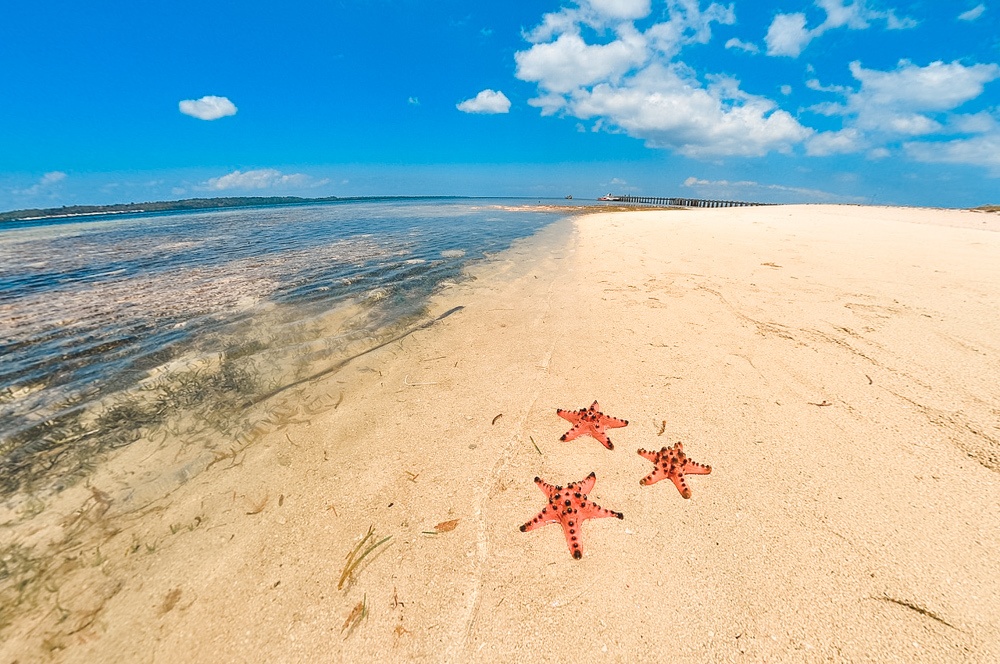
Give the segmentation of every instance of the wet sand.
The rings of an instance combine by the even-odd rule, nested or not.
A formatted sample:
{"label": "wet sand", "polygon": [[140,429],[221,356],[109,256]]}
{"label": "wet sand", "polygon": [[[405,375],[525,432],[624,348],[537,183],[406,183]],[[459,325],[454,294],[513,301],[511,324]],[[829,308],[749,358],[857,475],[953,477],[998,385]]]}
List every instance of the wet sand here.
{"label": "wet sand", "polygon": [[[461,310],[349,363],[344,369],[274,397],[258,442],[220,455],[172,494],[122,518],[95,493],[85,514],[97,547],[78,549],[62,584],[41,592],[59,607],[10,625],[0,648],[0,661],[265,662],[328,661],[787,661],[994,661],[1000,657],[1000,246],[1000,217],[980,212],[840,206],[782,206],[586,215],[558,223],[474,270],[472,278],[436,296],[430,318],[462,306]],[[593,473],[598,477],[591,499],[626,516],[582,524],[583,559],[573,560],[558,524],[523,533],[517,528],[546,505],[533,477],[564,485]],[[712,474],[688,477],[694,497],[685,501],[670,482],[639,486],[653,466],[635,452],[681,442],[692,460],[713,466]],[[569,426],[554,410],[583,408],[597,399],[605,413],[631,421],[612,432],[613,452],[589,437],[559,442]],[[346,558],[370,528],[387,542],[366,556],[338,591]],[[95,475],[92,487],[108,487],[131,451]]]}

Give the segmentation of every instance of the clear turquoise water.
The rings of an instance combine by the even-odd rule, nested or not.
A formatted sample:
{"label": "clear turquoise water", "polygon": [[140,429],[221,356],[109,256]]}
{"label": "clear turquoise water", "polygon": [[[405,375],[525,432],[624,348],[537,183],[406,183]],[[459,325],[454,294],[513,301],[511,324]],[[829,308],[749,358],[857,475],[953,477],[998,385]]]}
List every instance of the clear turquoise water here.
{"label": "clear turquoise water", "polygon": [[182,433],[176,422],[204,419],[197,430],[210,426],[223,433],[248,422],[241,412],[246,404],[378,343],[401,328],[419,322],[428,297],[446,281],[460,279],[463,267],[566,215],[513,208],[538,201],[492,199],[392,199],[284,207],[248,208],[199,212],[88,218],[0,226],[0,497],[21,490],[60,489],[64,477],[83,477],[103,452],[150,438],[158,426]]}

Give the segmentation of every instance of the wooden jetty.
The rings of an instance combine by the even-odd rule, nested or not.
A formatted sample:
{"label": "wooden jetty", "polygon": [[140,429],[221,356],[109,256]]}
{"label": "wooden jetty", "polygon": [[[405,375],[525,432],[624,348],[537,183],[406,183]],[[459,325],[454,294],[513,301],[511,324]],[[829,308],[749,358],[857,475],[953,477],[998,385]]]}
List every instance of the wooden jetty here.
{"label": "wooden jetty", "polygon": [[709,200],[705,199],[666,197],[624,196],[614,196],[611,200],[618,203],[624,203],[641,204],[674,207],[709,208],[721,208],[768,205],[774,205],[770,203],[764,203],[740,201]]}

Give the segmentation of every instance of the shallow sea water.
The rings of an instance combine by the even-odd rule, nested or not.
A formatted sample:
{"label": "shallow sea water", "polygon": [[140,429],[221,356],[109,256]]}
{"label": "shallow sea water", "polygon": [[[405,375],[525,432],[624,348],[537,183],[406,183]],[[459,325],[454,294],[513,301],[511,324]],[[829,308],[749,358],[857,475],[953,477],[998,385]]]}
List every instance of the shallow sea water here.
{"label": "shallow sea water", "polygon": [[385,199],[313,205],[67,219],[0,227],[0,501],[13,508],[26,496],[41,500],[86,478],[108,452],[137,444],[160,445],[170,437],[201,453],[186,454],[181,468],[162,468],[164,474],[191,475],[233,441],[251,438],[262,417],[249,408],[292,384],[330,368],[424,321],[427,297],[461,274],[467,264],[499,251],[566,214],[529,208],[534,201],[495,199]]}

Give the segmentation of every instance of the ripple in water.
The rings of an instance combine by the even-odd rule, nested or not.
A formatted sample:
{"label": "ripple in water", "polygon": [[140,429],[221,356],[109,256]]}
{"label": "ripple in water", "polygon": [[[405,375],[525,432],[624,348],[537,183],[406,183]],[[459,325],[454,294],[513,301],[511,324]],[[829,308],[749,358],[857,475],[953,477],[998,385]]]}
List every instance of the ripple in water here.
{"label": "ripple in water", "polygon": [[[0,486],[0,498],[58,492],[91,473],[107,451],[172,437],[186,439],[190,448],[209,452],[256,429],[258,419],[246,404],[391,337],[420,318],[427,296],[447,280],[456,280],[467,261],[498,251],[559,217],[561,213],[520,210],[507,201],[396,200],[119,217],[0,230]],[[201,466],[215,457],[202,455]]]}

